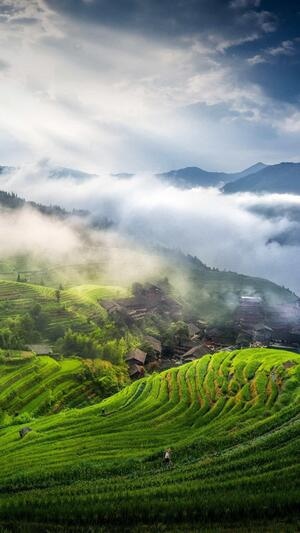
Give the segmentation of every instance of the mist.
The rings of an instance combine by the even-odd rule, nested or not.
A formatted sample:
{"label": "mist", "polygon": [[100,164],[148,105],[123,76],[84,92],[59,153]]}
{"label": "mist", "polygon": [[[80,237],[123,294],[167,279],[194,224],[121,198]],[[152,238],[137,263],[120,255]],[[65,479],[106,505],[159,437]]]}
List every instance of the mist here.
{"label": "mist", "polygon": [[[119,179],[108,174],[77,179],[67,174],[59,179],[48,176],[53,164],[43,161],[1,176],[1,189],[15,192],[25,198],[47,204],[58,204],[68,209],[88,209],[92,215],[106,216],[114,222],[114,232],[98,233],[89,229],[93,252],[97,255],[96,249],[101,250],[104,240],[106,249],[121,247],[131,252],[138,250],[137,255],[147,257],[143,249],[149,245],[161,245],[195,255],[210,266],[266,278],[300,293],[300,283],[298,277],[298,268],[300,253],[298,242],[281,241],[277,237],[294,231],[298,221],[288,215],[292,208],[294,213],[300,206],[300,197],[288,195],[270,195],[258,196],[251,194],[224,195],[216,188],[183,190],[163,182],[153,175],[145,173],[129,178]],[[78,230],[78,223],[48,221],[38,224],[33,219],[38,215],[31,213],[29,218],[20,213],[15,221],[9,241],[16,241],[13,246],[43,250],[44,254],[57,255],[63,260],[65,255],[72,256],[82,254],[83,246],[87,241]],[[157,264],[145,259],[144,270],[148,273],[154,270]],[[278,206],[278,216],[271,216],[267,208],[273,205]],[[135,258],[130,258],[129,263],[134,265],[133,271],[138,272]],[[121,271],[119,259],[115,259],[116,269]],[[6,250],[8,245],[0,240],[1,249]],[[85,258],[91,253],[85,245]],[[19,233],[27,235],[23,243]]]}
{"label": "mist", "polygon": [[84,283],[92,279],[110,284],[118,284],[122,286],[129,286],[136,281],[142,282],[158,275],[163,269],[163,260],[154,253],[149,253],[131,239],[122,237],[118,232],[94,229],[89,226],[89,219],[75,216],[71,216],[62,220],[53,216],[48,216],[26,206],[19,209],[2,209],[0,213],[0,247],[1,251],[0,274],[4,279],[8,274],[10,279],[14,272],[23,274],[36,281],[45,277],[58,280],[68,285]]}

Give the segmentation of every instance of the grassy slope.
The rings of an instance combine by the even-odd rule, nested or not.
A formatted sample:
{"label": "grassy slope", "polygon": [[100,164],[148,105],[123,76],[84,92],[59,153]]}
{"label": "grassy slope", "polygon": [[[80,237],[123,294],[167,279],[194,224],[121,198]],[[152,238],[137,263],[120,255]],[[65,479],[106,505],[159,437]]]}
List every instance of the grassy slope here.
{"label": "grassy slope", "polygon": [[[0,518],[26,521],[92,524],[118,524],[207,521],[286,516],[295,514],[299,500],[298,482],[300,471],[296,453],[299,448],[300,355],[264,349],[249,349],[237,352],[216,354],[137,382],[96,406],[41,418],[30,424],[34,431],[22,440],[18,439],[17,426],[0,431],[0,456],[6,458],[1,462],[0,479]],[[174,466],[169,470],[161,465],[161,452],[167,445],[174,449]],[[102,408],[106,409],[108,416],[99,416]],[[284,367],[287,361],[295,362],[291,368]]]}
{"label": "grassy slope", "polygon": [[0,280],[0,320],[27,311],[38,302],[40,304],[49,321],[49,330],[58,325],[65,327],[74,326],[78,329],[84,331],[88,328],[87,320],[93,320],[106,315],[105,311],[96,301],[101,298],[112,298],[122,296],[127,294],[126,290],[120,287],[114,286],[84,285],[61,291],[61,300],[58,305],[55,295],[55,289],[27,283],[12,282]]}
{"label": "grassy slope", "polygon": [[4,357],[0,365],[0,409],[11,415],[26,413],[34,415],[56,412],[66,407],[76,407],[88,405],[98,400],[93,385],[89,379],[83,379],[84,365],[80,359],[73,359],[69,358],[61,361],[56,361],[52,358],[47,356],[39,357],[29,353],[25,353],[10,358]]}

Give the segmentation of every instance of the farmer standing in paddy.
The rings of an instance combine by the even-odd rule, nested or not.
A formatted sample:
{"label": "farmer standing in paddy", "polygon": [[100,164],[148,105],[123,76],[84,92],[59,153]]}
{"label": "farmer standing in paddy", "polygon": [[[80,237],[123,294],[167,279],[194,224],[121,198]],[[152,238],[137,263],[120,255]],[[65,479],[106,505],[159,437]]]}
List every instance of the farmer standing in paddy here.
{"label": "farmer standing in paddy", "polygon": [[170,466],[172,464],[171,457],[171,448],[168,448],[164,453],[164,458],[163,456],[164,463],[168,466]]}

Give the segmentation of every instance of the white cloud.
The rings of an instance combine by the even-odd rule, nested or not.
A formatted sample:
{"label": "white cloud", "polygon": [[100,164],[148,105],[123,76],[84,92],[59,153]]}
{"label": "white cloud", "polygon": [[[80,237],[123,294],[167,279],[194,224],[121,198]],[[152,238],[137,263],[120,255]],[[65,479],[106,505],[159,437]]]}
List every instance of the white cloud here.
{"label": "white cloud", "polygon": [[[229,168],[240,139],[230,125],[240,117],[243,121],[274,124],[273,111],[268,111],[273,104],[255,84],[243,82],[234,66],[227,60],[224,52],[231,47],[258,38],[261,32],[272,30],[264,26],[271,20],[268,12],[245,11],[240,22],[245,30],[228,40],[218,33],[194,37],[183,37],[176,40],[165,40],[95,25],[87,25],[83,22],[59,15],[49,9],[43,0],[10,0],[11,10],[3,14],[5,21],[1,25],[0,43],[2,59],[10,66],[1,71],[0,97],[2,106],[1,123],[2,137],[7,131],[7,141],[2,144],[0,150],[1,162],[14,163],[12,154],[8,160],[6,147],[14,141],[23,159],[31,160],[37,157],[50,156],[62,164],[97,171],[102,169],[113,170],[163,169],[170,165],[196,164],[214,158],[216,149],[220,154],[220,166]],[[228,117],[221,119],[227,128],[226,141],[220,135],[221,125],[200,115],[197,122],[186,118],[180,110],[197,103],[212,106],[225,105]],[[245,153],[245,148],[240,146],[238,151],[247,166],[250,156]],[[17,24],[19,18],[33,23]],[[231,140],[231,150],[222,147]]]}
{"label": "white cloud", "polygon": [[256,55],[251,57],[247,59],[247,62],[251,65],[256,65],[258,64],[267,62],[267,59],[263,56],[260,54],[256,54]]}
{"label": "white cloud", "polygon": [[297,52],[295,44],[298,42],[298,38],[297,38],[293,40],[286,40],[281,42],[278,46],[270,47],[265,50],[261,51],[261,53],[249,58],[247,60],[250,65],[255,65],[261,63],[272,62],[276,57],[281,56],[292,56]]}
{"label": "white cloud", "polygon": [[280,125],[283,131],[287,132],[288,133],[299,133],[300,131],[300,112],[298,111],[293,111],[293,110],[286,116],[285,116]]}
{"label": "white cloud", "polygon": [[25,169],[21,169],[11,177],[2,177],[1,188],[17,191],[29,198],[48,203],[61,203],[68,208],[86,208],[116,220],[119,233],[124,237],[132,235],[143,243],[159,243],[166,246],[177,248],[197,256],[210,265],[258,276],[266,277],[300,292],[298,276],[298,263],[300,259],[300,246],[281,246],[275,242],[267,244],[270,239],[279,234],[290,229],[292,223],[284,216],[273,219],[266,219],[248,210],[255,205],[270,205],[295,206],[300,209],[300,197],[272,195],[262,197],[249,194],[226,196],[214,189],[193,189],[184,191],[163,183],[149,174],[139,175],[133,178],[118,180],[106,175],[81,182],[70,179],[47,179],[49,168],[42,164]]}
{"label": "white cloud", "polygon": [[284,40],[286,41],[282,41],[280,45],[276,47],[272,47],[267,50],[267,53],[273,56],[284,55],[293,55],[295,52],[295,46],[293,41],[289,40]]}

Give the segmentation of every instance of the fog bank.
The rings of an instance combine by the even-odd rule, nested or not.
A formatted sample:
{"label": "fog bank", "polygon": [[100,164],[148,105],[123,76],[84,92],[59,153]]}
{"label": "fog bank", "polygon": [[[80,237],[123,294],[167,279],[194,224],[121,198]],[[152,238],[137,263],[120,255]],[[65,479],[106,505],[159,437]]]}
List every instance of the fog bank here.
{"label": "fog bank", "polygon": [[[184,251],[197,256],[208,265],[261,277],[265,277],[300,293],[300,282],[298,278],[298,266],[300,258],[300,249],[298,241],[278,240],[277,236],[297,232],[300,222],[295,215],[300,209],[300,197],[288,195],[272,195],[258,196],[251,194],[223,195],[219,190],[198,188],[187,190],[183,190],[161,181],[152,175],[146,173],[129,178],[119,179],[110,175],[93,176],[82,179],[75,179],[67,175],[59,178],[49,177],[50,163],[41,162],[18,170],[10,175],[1,176],[0,189],[16,192],[27,199],[49,204],[59,204],[68,209],[76,208],[87,209],[92,213],[107,217],[115,222],[114,230],[122,239],[133,238],[140,244],[159,244]],[[54,240],[51,231],[60,235],[56,247],[70,246],[72,251],[79,245],[70,230],[63,225],[62,229],[50,226],[50,241]],[[39,245],[39,236],[31,240],[33,246]],[[16,229],[12,238],[19,243]],[[28,230],[34,237],[35,233],[29,224]],[[21,227],[25,222],[20,219],[17,227]],[[275,211],[270,212],[270,207],[275,206]]]}

